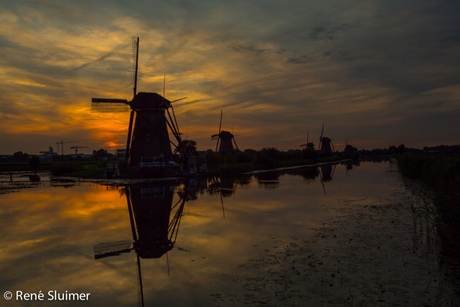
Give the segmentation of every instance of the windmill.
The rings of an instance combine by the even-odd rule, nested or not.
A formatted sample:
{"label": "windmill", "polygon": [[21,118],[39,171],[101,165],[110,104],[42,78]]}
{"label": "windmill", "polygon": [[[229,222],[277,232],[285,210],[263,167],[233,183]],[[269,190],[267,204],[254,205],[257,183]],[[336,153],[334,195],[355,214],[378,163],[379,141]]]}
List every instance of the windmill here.
{"label": "windmill", "polygon": [[304,144],[299,145],[302,147],[306,147],[306,149],[314,148],[314,144],[313,142],[309,142],[309,132],[307,132],[307,142]]}
{"label": "windmill", "polygon": [[[174,164],[171,145],[179,149],[184,155],[181,136],[173,108],[172,102],[157,93],[149,92],[137,92],[138,54],[139,56],[139,37],[133,37],[134,78],[133,92],[133,96],[132,100],[111,98],[92,98],[92,110],[105,112],[108,111],[119,110],[120,106],[126,108],[128,105],[130,109],[130,115],[126,147],[126,161],[129,166],[149,167],[164,167]],[[169,138],[168,127],[175,139],[175,143]],[[183,98],[174,101],[183,100]]]}
{"label": "windmill", "polygon": [[342,154],[345,158],[353,159],[355,160],[359,159],[359,154],[358,149],[349,144],[349,139],[346,139],[345,142],[345,147]]}
{"label": "windmill", "polygon": [[322,155],[331,155],[334,148],[331,139],[327,137],[323,137],[324,128],[324,124],[323,122],[321,134],[319,140],[319,149]]}
{"label": "windmill", "polygon": [[237,145],[233,134],[227,131],[223,130],[221,130],[222,124],[222,120],[223,112],[221,109],[221,113],[219,127],[218,133],[211,136],[212,141],[217,139],[216,145],[216,149],[214,149],[220,153],[224,153],[233,152],[236,148],[238,151],[238,147]]}

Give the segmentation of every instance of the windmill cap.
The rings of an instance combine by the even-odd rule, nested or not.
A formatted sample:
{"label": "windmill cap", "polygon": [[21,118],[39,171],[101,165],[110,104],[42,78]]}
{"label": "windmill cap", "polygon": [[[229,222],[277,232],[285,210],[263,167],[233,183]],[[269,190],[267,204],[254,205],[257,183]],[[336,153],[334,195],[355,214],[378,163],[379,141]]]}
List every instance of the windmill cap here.
{"label": "windmill cap", "polygon": [[166,109],[170,107],[171,106],[171,102],[157,93],[143,92],[139,92],[133,99],[131,103],[131,108],[134,109],[138,109],[159,108]]}

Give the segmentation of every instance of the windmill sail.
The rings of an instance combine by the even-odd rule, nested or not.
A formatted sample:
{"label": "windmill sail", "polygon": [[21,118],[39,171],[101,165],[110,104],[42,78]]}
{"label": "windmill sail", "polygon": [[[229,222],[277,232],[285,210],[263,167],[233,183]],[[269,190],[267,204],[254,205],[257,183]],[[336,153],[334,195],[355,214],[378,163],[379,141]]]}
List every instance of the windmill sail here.
{"label": "windmill sail", "polygon": [[121,99],[101,98],[94,98],[92,99],[91,110],[93,112],[103,113],[120,112],[128,112],[130,108],[126,99]]}
{"label": "windmill sail", "polygon": [[[174,164],[171,146],[172,145],[180,149],[183,148],[181,137],[175,115],[170,101],[157,93],[147,92],[137,92],[138,55],[139,53],[139,38],[133,37],[134,76],[133,95],[132,100],[113,98],[92,98],[92,110],[99,112],[113,112],[128,111],[131,109],[127,135],[126,150],[126,161],[129,165],[143,168],[160,167],[166,167]],[[176,143],[170,140],[168,128],[174,136]]]}

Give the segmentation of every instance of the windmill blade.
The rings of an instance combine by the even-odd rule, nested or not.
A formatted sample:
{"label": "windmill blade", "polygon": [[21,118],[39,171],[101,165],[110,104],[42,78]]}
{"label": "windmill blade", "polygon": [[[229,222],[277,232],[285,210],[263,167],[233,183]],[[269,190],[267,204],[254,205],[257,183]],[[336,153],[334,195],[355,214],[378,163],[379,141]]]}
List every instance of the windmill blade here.
{"label": "windmill blade", "polygon": [[325,197],[326,195],[326,191],[323,178],[322,171],[320,167],[317,169],[319,170],[320,180],[321,182],[324,195]]}
{"label": "windmill blade", "polygon": [[139,280],[138,287],[138,306],[143,307],[144,307],[144,301],[143,284],[142,275],[140,258],[138,254],[137,256],[137,260],[138,276]]}
{"label": "windmill blade", "polygon": [[108,98],[92,98],[92,102],[95,103],[121,103],[128,104],[128,100],[126,99]]}
{"label": "windmill blade", "polygon": [[219,134],[215,134],[211,136],[211,140],[216,140],[219,136]]}
{"label": "windmill blade", "polygon": [[222,209],[223,215],[224,220],[225,218],[225,212],[223,198],[222,191],[220,191],[220,198]]}
{"label": "windmill blade", "polygon": [[133,249],[132,246],[132,242],[128,240],[120,240],[122,241],[108,242],[100,243],[96,244],[93,246],[94,254],[95,259],[98,259],[113,256],[117,256],[121,254],[122,253],[128,253]]}
{"label": "windmill blade", "polygon": [[301,144],[300,147],[304,147],[308,145],[306,144]]}
{"label": "windmill blade", "polygon": [[222,120],[223,114],[223,110],[221,110],[220,122],[219,127],[218,133],[220,134],[221,130]]}
{"label": "windmill blade", "polygon": [[324,130],[324,123],[323,121],[322,128],[320,137],[320,141],[322,139]]}
{"label": "windmill blade", "polygon": [[[215,151],[217,152],[220,138],[221,128],[222,124],[223,110],[221,110],[220,120],[218,134],[217,133],[218,139],[217,137],[216,147]],[[215,140],[215,136],[217,135],[213,135],[212,138],[213,140],[213,136]]]}
{"label": "windmill blade", "polygon": [[109,113],[113,112],[117,113],[122,112],[128,112],[130,109],[129,105],[128,105],[126,100],[118,102],[116,101],[104,101],[106,102],[98,101],[93,101],[91,105],[91,112],[104,113]]}
{"label": "windmill blade", "polygon": [[171,101],[171,103],[177,102],[187,98],[189,97],[184,97]]}
{"label": "windmill blade", "polygon": [[137,93],[137,85],[138,69],[138,65],[139,45],[139,37],[137,37],[133,36],[132,39],[133,56],[134,60],[133,63],[134,67],[133,82],[133,97],[135,97]]}
{"label": "windmill blade", "polygon": [[130,155],[130,150],[132,133],[133,127],[134,111],[135,110],[131,110],[130,115],[130,117],[128,127],[128,131],[126,147],[125,162],[128,163]]}
{"label": "windmill blade", "polygon": [[235,146],[237,150],[239,150],[238,146],[234,137],[232,139]]}

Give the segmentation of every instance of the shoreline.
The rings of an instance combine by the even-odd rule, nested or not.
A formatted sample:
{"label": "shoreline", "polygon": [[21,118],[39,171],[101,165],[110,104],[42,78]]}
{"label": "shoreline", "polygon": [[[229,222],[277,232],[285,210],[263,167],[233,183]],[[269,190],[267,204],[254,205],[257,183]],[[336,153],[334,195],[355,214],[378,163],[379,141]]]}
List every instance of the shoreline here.
{"label": "shoreline", "polygon": [[266,240],[267,246],[259,251],[259,256],[235,267],[228,276],[222,276],[221,288],[228,289],[223,293],[215,293],[211,295],[217,305],[227,306],[236,304],[268,306],[291,305],[289,306],[322,305],[332,306],[355,305],[359,306],[386,305],[416,306],[423,305],[455,305],[460,303],[439,261],[439,248],[440,244],[436,229],[436,217],[433,213],[434,205],[427,196],[418,196],[413,193],[412,188],[424,190],[418,183],[398,178],[399,185],[392,193],[381,200],[359,199],[341,200],[333,207],[325,209],[336,213],[329,223],[309,229],[314,234],[307,238],[291,238],[287,241],[274,235]]}

